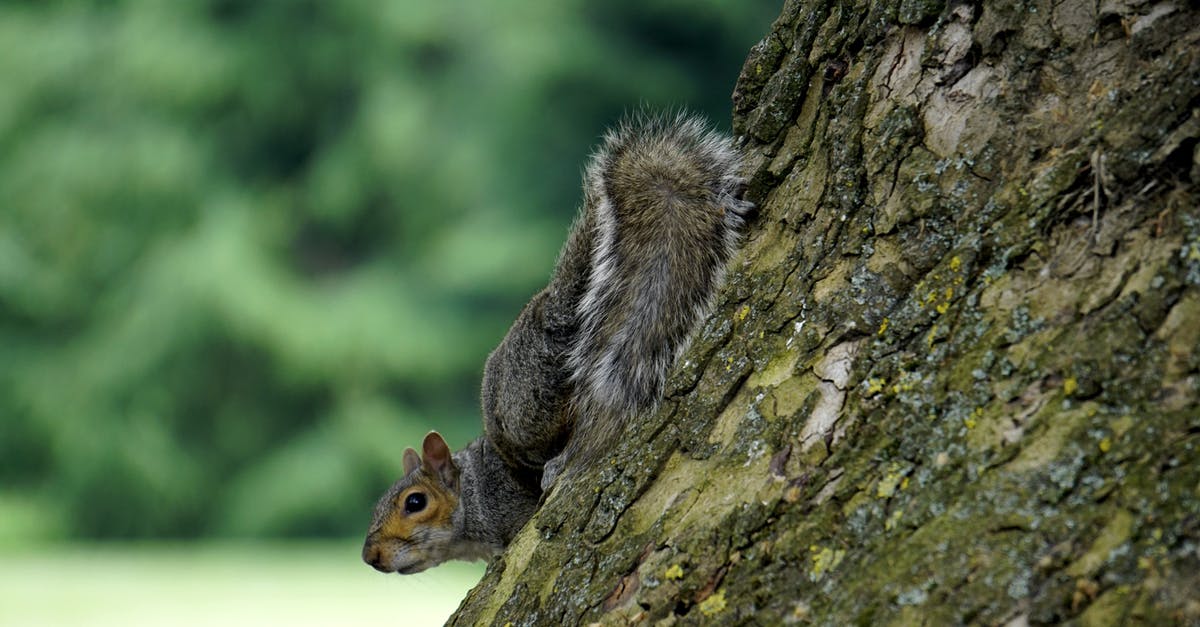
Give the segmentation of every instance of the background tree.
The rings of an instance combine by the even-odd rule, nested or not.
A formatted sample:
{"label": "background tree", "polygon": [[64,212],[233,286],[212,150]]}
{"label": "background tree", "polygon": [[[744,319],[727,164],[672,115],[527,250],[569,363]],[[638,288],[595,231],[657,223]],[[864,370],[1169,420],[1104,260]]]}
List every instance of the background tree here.
{"label": "background tree", "polygon": [[602,467],[561,485],[463,604],[452,624],[772,624],[809,621],[820,624],[1028,624],[1074,619],[1094,625],[1200,622],[1200,486],[1200,152],[1200,12],[1179,3],[1028,0],[976,3],[793,0],[749,55],[734,95],[734,125],[752,152],[752,196],[762,208],[718,307],[673,377],[662,409],[631,430]]}
{"label": "background tree", "polygon": [[579,168],[603,128],[640,102],[662,108],[686,103],[721,118],[741,57],[778,9],[778,0],[675,2],[513,0],[501,6],[471,2],[249,2],[218,0],[187,2],[0,2],[0,497],[0,544],[23,544],[33,539],[361,536],[376,496],[400,471],[399,451],[436,426],[457,445],[479,433],[478,381],[484,359],[530,295],[543,285],[579,200]]}

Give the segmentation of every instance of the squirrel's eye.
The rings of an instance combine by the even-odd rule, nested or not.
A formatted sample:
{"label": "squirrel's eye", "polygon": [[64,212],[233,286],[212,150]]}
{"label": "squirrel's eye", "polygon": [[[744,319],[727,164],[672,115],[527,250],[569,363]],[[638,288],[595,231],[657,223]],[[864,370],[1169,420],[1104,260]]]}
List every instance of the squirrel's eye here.
{"label": "squirrel's eye", "polygon": [[404,508],[406,514],[410,514],[418,512],[422,510],[426,507],[426,498],[424,494],[420,493],[413,493],[406,497]]}

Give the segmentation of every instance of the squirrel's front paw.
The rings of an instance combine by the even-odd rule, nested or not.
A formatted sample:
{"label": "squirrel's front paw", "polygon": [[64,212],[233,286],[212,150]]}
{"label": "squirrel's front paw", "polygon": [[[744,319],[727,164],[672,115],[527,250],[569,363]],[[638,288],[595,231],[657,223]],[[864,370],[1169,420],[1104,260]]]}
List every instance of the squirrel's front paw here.
{"label": "squirrel's front paw", "polygon": [[567,461],[565,452],[558,455],[547,462],[543,468],[543,473],[541,481],[541,487],[543,495],[547,494],[554,483],[564,469]]}

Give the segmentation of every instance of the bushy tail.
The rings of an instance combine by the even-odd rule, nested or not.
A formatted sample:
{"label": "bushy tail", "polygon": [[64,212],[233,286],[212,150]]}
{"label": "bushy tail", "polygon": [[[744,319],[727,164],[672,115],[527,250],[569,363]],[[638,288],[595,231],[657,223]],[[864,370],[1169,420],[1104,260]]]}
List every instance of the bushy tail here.
{"label": "bushy tail", "polygon": [[593,248],[588,286],[578,305],[579,332],[568,357],[578,419],[566,455],[572,465],[587,461],[608,447],[630,417],[654,408],[662,394],[665,379],[686,347],[695,328],[708,313],[728,261],[737,246],[745,215],[753,206],[742,199],[741,157],[729,138],[709,129],[701,119],[680,114],[672,117],[638,115],[627,120],[608,133],[585,172],[585,201]]}

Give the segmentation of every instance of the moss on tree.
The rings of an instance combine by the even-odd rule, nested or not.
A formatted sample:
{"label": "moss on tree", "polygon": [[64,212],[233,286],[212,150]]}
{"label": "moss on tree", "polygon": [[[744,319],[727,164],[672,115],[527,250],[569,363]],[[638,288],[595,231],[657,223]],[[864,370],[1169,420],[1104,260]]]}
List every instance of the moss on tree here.
{"label": "moss on tree", "polygon": [[662,409],[634,427],[602,467],[552,492],[544,506],[459,609],[451,624],[1028,624],[1075,620],[1088,625],[1200,622],[1200,409],[1200,12],[1178,4],[1028,1],[974,4],[808,1],[787,3],[770,33],[749,54],[735,96],[735,127],[753,153],[751,195],[762,206],[718,306],[673,377]]}

